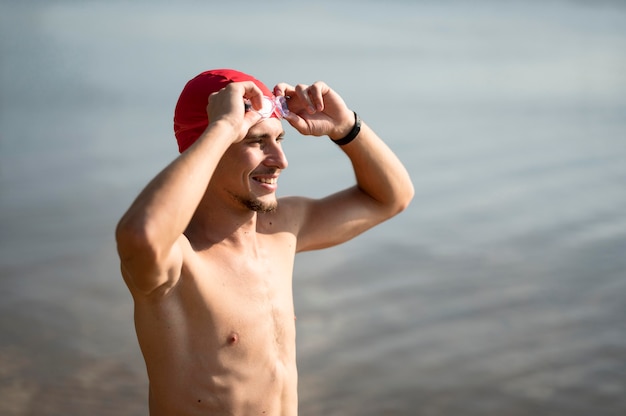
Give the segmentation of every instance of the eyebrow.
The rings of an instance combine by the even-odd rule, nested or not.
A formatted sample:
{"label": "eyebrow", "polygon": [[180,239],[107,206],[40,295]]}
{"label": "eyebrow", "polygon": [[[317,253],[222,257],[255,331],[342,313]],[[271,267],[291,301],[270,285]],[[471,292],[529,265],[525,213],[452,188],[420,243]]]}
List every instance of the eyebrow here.
{"label": "eyebrow", "polygon": [[[267,133],[263,133],[259,134],[255,134],[249,135],[244,138],[244,140],[264,140],[271,139],[274,137],[273,136]],[[279,139],[277,138],[283,139],[285,136],[285,131],[283,131],[275,138]]]}

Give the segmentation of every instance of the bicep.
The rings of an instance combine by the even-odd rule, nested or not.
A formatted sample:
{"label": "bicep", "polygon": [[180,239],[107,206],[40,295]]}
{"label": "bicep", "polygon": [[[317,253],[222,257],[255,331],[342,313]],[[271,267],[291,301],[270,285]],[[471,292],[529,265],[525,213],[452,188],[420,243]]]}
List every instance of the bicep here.
{"label": "bicep", "polygon": [[380,203],[361,191],[358,187],[354,186],[321,199],[307,199],[302,202],[300,227],[298,233],[298,242],[297,251],[315,250],[329,247],[340,244],[353,238],[386,219]]}

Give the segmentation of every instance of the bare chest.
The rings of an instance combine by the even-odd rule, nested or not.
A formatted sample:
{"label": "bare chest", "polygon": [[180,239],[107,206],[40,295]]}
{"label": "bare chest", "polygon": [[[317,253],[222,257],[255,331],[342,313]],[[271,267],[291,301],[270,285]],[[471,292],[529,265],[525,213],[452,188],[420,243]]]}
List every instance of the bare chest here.
{"label": "bare chest", "polygon": [[292,292],[292,275],[294,255],[289,246],[274,245],[275,250],[260,250],[253,256],[217,250],[207,253],[193,253],[186,258],[183,272],[176,286],[160,300],[141,304],[136,309],[136,322],[140,341],[149,370],[152,390],[159,392],[167,400],[205,406],[223,406],[234,409],[251,404],[273,408],[278,397],[286,397],[295,400],[296,363],[295,358],[295,322]]}
{"label": "bare chest", "polygon": [[213,336],[220,345],[228,347],[249,347],[253,345],[264,345],[282,350],[295,339],[293,298],[292,293],[292,278],[294,254],[277,246],[276,250],[262,249],[253,255],[222,253],[218,250],[205,257],[200,256],[193,270],[181,280],[178,290],[185,303],[187,319],[203,329],[208,336]]}

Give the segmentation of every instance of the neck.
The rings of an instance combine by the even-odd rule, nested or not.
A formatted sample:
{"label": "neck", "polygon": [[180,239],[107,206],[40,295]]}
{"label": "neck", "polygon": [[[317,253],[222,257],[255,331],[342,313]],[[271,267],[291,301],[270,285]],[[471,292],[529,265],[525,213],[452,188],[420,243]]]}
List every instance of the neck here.
{"label": "neck", "polygon": [[227,207],[217,207],[214,200],[211,204],[207,204],[201,203],[193,216],[185,233],[194,247],[201,249],[217,244],[222,244],[237,247],[247,247],[256,243],[257,221],[259,215],[255,212],[246,208],[235,209],[231,206]]}

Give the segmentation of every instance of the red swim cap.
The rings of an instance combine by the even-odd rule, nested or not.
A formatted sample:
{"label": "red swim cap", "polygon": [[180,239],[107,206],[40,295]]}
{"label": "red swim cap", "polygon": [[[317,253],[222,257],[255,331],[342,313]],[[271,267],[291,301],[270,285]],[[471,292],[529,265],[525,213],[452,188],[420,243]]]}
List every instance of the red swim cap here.
{"label": "red swim cap", "polygon": [[203,72],[192,79],[186,84],[178,100],[174,114],[174,130],[180,153],[184,152],[188,148],[196,141],[206,128],[209,122],[206,109],[208,102],[209,95],[220,90],[232,82],[253,81],[262,91],[265,96],[273,97],[271,91],[260,81],[249,75],[232,69],[217,69]]}

